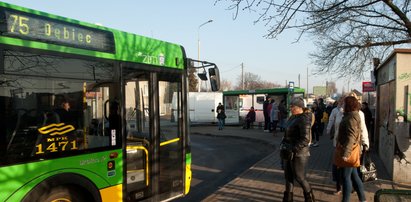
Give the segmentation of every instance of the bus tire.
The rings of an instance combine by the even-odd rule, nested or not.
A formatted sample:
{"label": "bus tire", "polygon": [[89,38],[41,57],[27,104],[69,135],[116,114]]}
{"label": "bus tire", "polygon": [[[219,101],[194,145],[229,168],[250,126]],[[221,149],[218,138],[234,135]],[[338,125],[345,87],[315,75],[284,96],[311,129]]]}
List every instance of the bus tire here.
{"label": "bus tire", "polygon": [[[23,198],[22,202],[29,202],[36,201],[40,202],[47,201],[53,201],[58,202],[57,197],[62,197],[62,199],[70,199],[68,200],[61,200],[62,202],[67,201],[88,201],[86,202],[93,201],[97,202],[101,201],[100,193],[93,183],[84,177],[77,174],[69,173],[65,173],[63,174],[55,175],[43,181],[37,185]],[[52,199],[54,200],[47,200]]]}
{"label": "bus tire", "polygon": [[83,202],[92,201],[91,197],[86,193],[72,186],[58,186],[60,187],[52,188],[49,193],[43,193],[38,200],[38,201],[51,202]]}

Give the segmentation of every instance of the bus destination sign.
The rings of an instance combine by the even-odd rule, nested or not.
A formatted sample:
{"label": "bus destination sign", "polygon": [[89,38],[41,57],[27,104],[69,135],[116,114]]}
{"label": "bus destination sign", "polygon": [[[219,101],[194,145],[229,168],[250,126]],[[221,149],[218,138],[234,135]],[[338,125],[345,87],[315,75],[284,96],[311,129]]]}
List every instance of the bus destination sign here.
{"label": "bus destination sign", "polygon": [[6,25],[7,29],[2,31],[4,36],[8,36],[56,44],[91,50],[93,50],[114,53],[114,42],[112,33],[107,31],[95,29],[58,20],[32,15],[8,9],[4,11]]}

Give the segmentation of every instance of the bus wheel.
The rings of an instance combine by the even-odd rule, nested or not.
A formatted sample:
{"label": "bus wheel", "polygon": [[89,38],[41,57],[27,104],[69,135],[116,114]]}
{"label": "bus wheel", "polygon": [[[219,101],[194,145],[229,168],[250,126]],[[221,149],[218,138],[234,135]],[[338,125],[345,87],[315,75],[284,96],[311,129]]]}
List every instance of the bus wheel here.
{"label": "bus wheel", "polygon": [[39,201],[50,202],[84,202],[89,201],[92,199],[89,197],[87,197],[87,194],[80,190],[74,187],[70,186],[58,186],[60,187],[52,188],[49,193],[45,193],[41,196]]}

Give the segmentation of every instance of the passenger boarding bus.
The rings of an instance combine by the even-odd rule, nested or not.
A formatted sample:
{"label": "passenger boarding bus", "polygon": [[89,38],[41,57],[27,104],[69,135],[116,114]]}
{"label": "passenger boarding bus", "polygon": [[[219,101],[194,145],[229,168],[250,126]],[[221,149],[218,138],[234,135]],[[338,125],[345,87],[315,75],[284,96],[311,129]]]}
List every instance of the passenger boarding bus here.
{"label": "passenger boarding bus", "polygon": [[[218,70],[215,64],[187,59],[182,46],[154,39],[21,7],[0,2],[1,25],[0,46],[0,201],[104,201],[108,202],[145,200],[160,201],[168,200],[185,195],[189,192],[191,176],[191,155],[189,138],[187,98],[188,84],[188,68],[208,68],[212,88],[217,91],[219,83]],[[173,94],[178,95],[176,107],[177,117],[171,122],[171,106]]]}
{"label": "passenger boarding bus", "polygon": [[254,107],[256,114],[256,119],[255,124],[264,125],[263,105],[264,101],[268,97],[275,100],[276,103],[279,104],[284,100],[287,109],[289,108],[287,104],[290,98],[299,96],[304,97],[305,89],[296,87],[298,88],[294,88],[292,92],[290,92],[289,88],[277,88],[267,89],[245,90],[223,91],[223,99],[225,108],[225,112],[227,116],[226,120],[226,124],[242,124],[247,114],[251,107]]}

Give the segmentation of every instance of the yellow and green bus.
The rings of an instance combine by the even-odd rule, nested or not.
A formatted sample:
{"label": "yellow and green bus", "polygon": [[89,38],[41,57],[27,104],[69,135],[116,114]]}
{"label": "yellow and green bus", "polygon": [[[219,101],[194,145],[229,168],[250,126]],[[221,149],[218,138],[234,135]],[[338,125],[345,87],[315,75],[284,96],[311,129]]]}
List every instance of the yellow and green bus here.
{"label": "yellow and green bus", "polygon": [[[218,70],[216,64],[188,59],[182,46],[97,25],[0,2],[0,187],[0,201],[135,201],[142,200],[163,201],[186,195],[190,190],[191,170],[187,100],[189,68],[201,68],[208,71],[212,88],[217,91],[219,84]],[[177,107],[171,110],[173,95],[177,95]]]}

